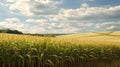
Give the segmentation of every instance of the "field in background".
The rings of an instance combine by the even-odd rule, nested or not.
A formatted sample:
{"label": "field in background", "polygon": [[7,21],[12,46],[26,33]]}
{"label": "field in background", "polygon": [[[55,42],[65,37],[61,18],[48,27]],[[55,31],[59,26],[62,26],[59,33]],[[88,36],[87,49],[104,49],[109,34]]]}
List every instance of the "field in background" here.
{"label": "field in background", "polygon": [[93,33],[75,34],[69,35],[65,35],[54,37],[44,37],[32,36],[24,35],[6,34],[0,34],[0,67],[120,67],[120,32],[103,32],[97,33],[99,32],[93,32]]}

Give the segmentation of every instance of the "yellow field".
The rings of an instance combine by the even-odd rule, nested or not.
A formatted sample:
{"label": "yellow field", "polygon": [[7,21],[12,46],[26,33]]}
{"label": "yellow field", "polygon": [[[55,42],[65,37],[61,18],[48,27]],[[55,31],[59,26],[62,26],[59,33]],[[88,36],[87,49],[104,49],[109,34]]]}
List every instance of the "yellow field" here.
{"label": "yellow field", "polygon": [[91,44],[97,44],[97,45],[101,44],[106,45],[104,44],[108,45],[106,44],[115,45],[120,45],[120,31],[116,31],[118,32],[112,32],[112,33],[108,35],[104,35],[100,33],[108,33],[110,32],[106,32],[94,33],[95,32],[91,33],[85,33],[77,34],[73,34],[67,35],[57,36],[57,38],[65,38],[68,39],[66,38],[71,39],[78,40],[76,41],[82,43],[86,44],[84,43]]}
{"label": "yellow field", "polygon": [[120,63],[119,65],[120,59],[120,32],[113,32],[111,33],[107,32],[103,32],[97,33],[99,32],[96,32],[92,33],[74,34],[69,35],[65,35],[54,37],[42,37],[38,36],[22,35],[10,34],[6,34],[0,33],[0,67],[111,67],[109,66],[116,67],[120,67]]}

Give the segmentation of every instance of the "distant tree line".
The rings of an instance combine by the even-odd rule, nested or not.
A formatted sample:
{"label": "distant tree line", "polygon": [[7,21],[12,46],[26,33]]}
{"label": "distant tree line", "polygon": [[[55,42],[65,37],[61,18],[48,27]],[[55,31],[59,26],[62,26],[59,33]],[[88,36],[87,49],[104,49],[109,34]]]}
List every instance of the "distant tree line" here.
{"label": "distant tree line", "polygon": [[27,35],[36,36],[49,37],[53,37],[61,35],[67,35],[65,34],[33,34],[27,33],[29,34],[24,34]]}
{"label": "distant tree line", "polygon": [[6,33],[17,34],[23,34],[23,33],[17,30],[5,29],[0,29],[0,33]]}
{"label": "distant tree line", "polygon": [[22,31],[8,29],[0,29],[0,33],[4,33],[15,34],[20,34],[27,35],[36,36],[49,37],[53,37],[61,35],[67,35],[65,34],[37,34],[25,33],[20,32]]}

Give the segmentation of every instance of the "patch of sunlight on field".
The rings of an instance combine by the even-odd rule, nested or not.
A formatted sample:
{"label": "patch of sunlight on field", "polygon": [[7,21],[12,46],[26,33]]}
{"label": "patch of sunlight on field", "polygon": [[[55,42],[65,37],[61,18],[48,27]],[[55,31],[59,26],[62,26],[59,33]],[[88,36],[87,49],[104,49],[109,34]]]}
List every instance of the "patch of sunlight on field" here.
{"label": "patch of sunlight on field", "polygon": [[96,45],[101,44],[107,44],[105,45],[110,44],[108,45],[116,44],[116,45],[120,44],[120,31],[116,31],[118,32],[113,32],[109,34],[105,34],[110,32],[101,32],[97,33],[99,32],[95,33],[97,32],[85,33],[78,34],[64,35],[56,37],[58,38],[66,38],[64,39],[68,38],[66,39],[72,38],[74,41],[76,38],[76,41],[84,44],[98,44]]}
{"label": "patch of sunlight on field", "polygon": [[[86,39],[110,39],[114,40],[112,39],[118,40],[119,39],[120,41],[120,31],[116,32],[115,32],[108,34],[101,34],[101,32],[99,33],[91,32],[92,33],[87,33],[75,34],[65,35],[57,36],[58,38],[62,38],[60,37],[65,38],[73,38]],[[108,33],[106,32],[102,32],[103,33]]]}

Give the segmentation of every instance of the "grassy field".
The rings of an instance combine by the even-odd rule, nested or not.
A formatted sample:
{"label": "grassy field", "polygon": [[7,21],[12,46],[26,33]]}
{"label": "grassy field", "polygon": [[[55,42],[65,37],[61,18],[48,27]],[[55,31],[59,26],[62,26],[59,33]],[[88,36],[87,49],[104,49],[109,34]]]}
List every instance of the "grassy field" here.
{"label": "grassy field", "polygon": [[54,37],[43,37],[24,35],[6,34],[0,34],[0,67],[120,67],[120,33],[119,31],[117,32],[102,32],[98,33],[98,32],[89,33],[77,34],[65,35]]}

